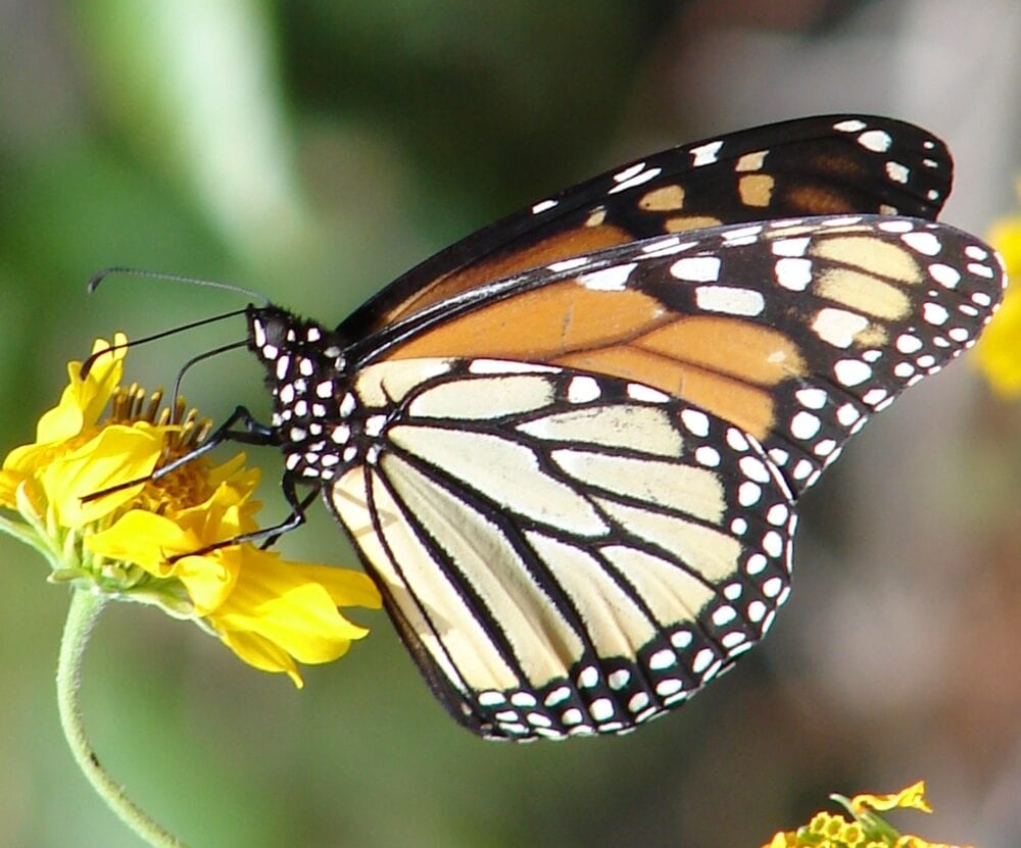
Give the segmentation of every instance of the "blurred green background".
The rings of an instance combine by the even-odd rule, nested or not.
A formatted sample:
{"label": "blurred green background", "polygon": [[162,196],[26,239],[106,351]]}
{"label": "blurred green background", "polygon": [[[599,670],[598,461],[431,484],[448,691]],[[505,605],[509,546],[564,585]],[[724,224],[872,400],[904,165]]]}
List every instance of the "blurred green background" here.
{"label": "blurred green background", "polygon": [[[492,219],[597,171],[651,150],[744,126],[810,113],[863,110],[915,120],[945,138],[958,158],[958,178],[946,219],[978,233],[1015,205],[1012,176],[1021,169],[1021,8],[1011,0],[738,1],[518,0],[487,5],[466,0],[293,0],[97,0],[88,3],[6,0],[0,11],[0,444],[30,441],[36,416],[57,399],[67,361],[119,328],[136,337],[244,304],[221,292],[137,279],[117,279],[89,298],[84,283],[98,268],[118,264],[237,282],[330,324],[415,262]],[[829,792],[889,791],[926,777],[938,816],[898,818],[905,829],[989,847],[1017,845],[1021,824],[1019,486],[1018,413],[991,398],[972,368],[961,365],[920,386],[865,431],[804,505],[794,595],[765,644],[685,709],[628,737],[520,746],[483,743],[457,727],[434,702],[382,613],[353,614],[375,630],[339,664],[307,670],[305,691],[243,666],[214,640],[147,609],[115,604],[102,618],[85,662],[83,701],[93,742],[103,762],[149,811],[193,846],[450,846],[758,846],[820,806]],[[138,846],[98,801],[73,766],[57,725],[52,679],[67,593],[46,583],[43,561],[0,539],[0,847]],[[187,398],[216,420],[241,403],[266,410],[259,372],[242,352],[197,367],[184,385]],[[151,387],[169,383],[187,356],[241,336],[237,322],[145,347],[131,356],[131,376]],[[351,565],[355,559],[323,509],[316,507],[312,526],[282,541],[288,555]],[[257,451],[270,516],[285,510],[274,488],[281,464],[271,451]]]}

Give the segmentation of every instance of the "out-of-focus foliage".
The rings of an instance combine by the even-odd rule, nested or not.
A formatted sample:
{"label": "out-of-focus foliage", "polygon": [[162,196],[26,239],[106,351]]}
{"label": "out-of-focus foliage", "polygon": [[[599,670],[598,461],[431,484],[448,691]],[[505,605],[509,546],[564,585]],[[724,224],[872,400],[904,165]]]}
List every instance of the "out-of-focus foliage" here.
{"label": "out-of-focus foliage", "polygon": [[[1011,204],[1011,176],[1021,163],[1015,115],[1017,15],[1012,1],[743,2],[468,2],[185,0],[101,0],[79,4],[24,0],[0,5],[0,439],[8,446],[31,440],[34,418],[57,399],[66,363],[118,329],[137,337],[244,304],[243,296],[147,279],[114,277],[90,298],[84,282],[112,263],[236,282],[328,323],[418,260],[493,218],[606,166],[668,144],[794,115],[859,109],[915,120],[947,138],[958,157],[958,183],[947,219],[978,232]],[[101,622],[85,664],[83,706],[102,762],[154,815],[196,846],[636,846],[755,845],[807,815],[824,791],[894,788],[924,775],[947,838],[1005,845],[1019,827],[1018,644],[1021,603],[1017,573],[1018,416],[989,402],[968,368],[959,366],[915,391],[867,431],[805,505],[793,598],[766,644],[683,711],[626,738],[516,747],[481,742],[458,728],[433,700],[381,613],[351,613],[375,629],[341,664],[308,670],[304,692],[245,667],[212,641],[138,607],[111,608]],[[52,673],[66,598],[25,550],[0,540],[0,843],[11,848],[137,844],[91,794],[63,747],[52,697]],[[242,403],[266,411],[258,368],[242,351],[199,364],[184,379],[186,399],[216,419]],[[188,357],[243,336],[236,321],[144,346],[131,356],[146,385],[169,384]],[[316,508],[311,525],[282,542],[294,558],[352,564],[353,555],[324,510]],[[265,468],[266,515],[286,510],[273,488],[280,460],[264,450],[249,459]]]}

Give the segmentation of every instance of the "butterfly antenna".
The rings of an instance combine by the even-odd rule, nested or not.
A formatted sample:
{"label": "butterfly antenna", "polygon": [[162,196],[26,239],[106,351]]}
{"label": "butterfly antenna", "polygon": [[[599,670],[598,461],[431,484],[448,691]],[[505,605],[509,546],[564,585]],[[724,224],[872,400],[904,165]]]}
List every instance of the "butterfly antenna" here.
{"label": "butterfly antenna", "polygon": [[176,274],[146,270],[123,266],[113,266],[100,271],[91,278],[87,285],[87,289],[90,294],[95,292],[99,285],[108,277],[116,275],[121,275],[146,278],[206,287],[218,289],[242,295],[251,300],[258,301],[265,305],[269,305],[270,301],[266,296],[252,290],[230,283]]}
{"label": "butterfly antenna", "polygon": [[180,369],[175,380],[171,399],[168,407],[174,416],[180,394],[180,388],[186,372],[193,366],[202,361],[232,350],[247,346],[247,341],[238,341],[198,354],[187,361]]}
{"label": "butterfly antenna", "polygon": [[[212,323],[234,317],[245,313],[247,309],[238,309],[207,318],[199,320],[151,335],[112,346],[89,356],[82,364],[80,371],[80,379],[85,379],[95,363],[100,357],[111,353],[117,350],[126,349],[155,341]],[[242,346],[246,342],[238,342],[220,350]],[[221,350],[210,352],[211,355]]]}

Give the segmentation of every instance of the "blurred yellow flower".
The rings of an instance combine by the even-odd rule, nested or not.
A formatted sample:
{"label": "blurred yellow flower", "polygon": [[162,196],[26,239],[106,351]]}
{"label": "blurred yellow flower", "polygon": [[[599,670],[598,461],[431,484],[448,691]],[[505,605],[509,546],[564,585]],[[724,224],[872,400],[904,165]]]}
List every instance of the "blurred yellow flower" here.
{"label": "blurred yellow flower", "polygon": [[[245,469],[243,453],[217,468],[202,456],[152,481],[153,470],[186,454],[208,433],[209,425],[179,402],[174,410],[161,409],[159,392],[150,397],[138,387],[121,388],[125,337],[117,336],[109,353],[98,357],[84,379],[79,361],[68,364],[69,382],[58,405],[40,417],[35,442],[10,451],[0,471],[0,507],[19,513],[21,521],[0,517],[0,529],[35,547],[52,563],[51,579],[108,597],[152,604],[178,618],[191,620],[214,633],[245,662],[263,670],[287,673],[298,687],[302,683],[297,665],[334,661],[369,631],[341,616],[338,606],[381,607],[381,598],[373,582],[361,572],[289,561],[249,543],[212,547],[258,528],[254,516],[260,505],[252,499],[259,477],[257,469]],[[99,339],[92,352],[108,351],[112,345]]]}
{"label": "blurred yellow flower", "polygon": [[931,843],[917,836],[900,834],[875,813],[899,809],[913,809],[931,813],[932,809],[925,797],[925,781],[920,781],[897,793],[885,795],[860,794],[850,799],[837,795],[830,796],[848,810],[853,819],[824,812],[817,813],[810,822],[794,831],[777,833],[763,848],[953,848],[941,843]]}
{"label": "blurred yellow flower", "polygon": [[[996,392],[1007,399],[1021,396],[1021,290],[1018,283],[1008,285],[1002,305],[977,345],[975,360]],[[1009,279],[1021,276],[1021,215],[999,221],[989,232],[989,241],[1002,256]],[[1021,183],[1018,187],[1021,196]]]}

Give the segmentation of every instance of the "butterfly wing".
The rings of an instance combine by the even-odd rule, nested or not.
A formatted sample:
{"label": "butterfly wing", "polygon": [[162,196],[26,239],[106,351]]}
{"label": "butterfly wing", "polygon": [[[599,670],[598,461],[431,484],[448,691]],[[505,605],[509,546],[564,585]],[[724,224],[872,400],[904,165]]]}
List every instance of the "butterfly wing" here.
{"label": "butterfly wing", "polygon": [[433,256],[397,279],[350,316],[338,330],[348,340],[364,339],[421,309],[496,279],[512,276],[530,268],[604,248],[672,233],[772,218],[860,213],[894,214],[934,220],[950,192],[953,168],[950,155],[942,141],[916,126],[887,118],[851,114],[802,118],[747,130],[670,149],[609,171],[500,220]]}
{"label": "butterfly wing", "polygon": [[347,528],[384,593],[388,609],[436,695],[458,721],[485,737],[517,739],[625,731],[686,699],[762,637],[787,594],[793,514],[791,493],[759,445],[732,425],[641,384],[558,368],[476,359],[419,359],[369,366],[353,387],[361,409],[397,408],[380,432],[372,458],[349,469],[332,487],[327,501]]}
{"label": "butterfly wing", "polygon": [[475,290],[460,301],[426,309],[390,329],[390,342],[382,345],[386,359],[481,356],[568,367],[642,383],[697,406],[737,426],[764,444],[797,493],[810,486],[872,412],[884,407],[907,386],[936,371],[973,342],[1000,300],[1004,278],[998,259],[986,245],[947,225],[903,218],[859,216],[756,223],[634,243],[534,269],[522,277]]}
{"label": "butterfly wing", "polygon": [[995,256],[974,238],[945,225],[903,218],[857,216],[741,225],[629,244],[536,269],[434,308],[395,325],[387,352],[359,371],[351,404],[374,422],[364,462],[353,463],[327,497],[383,588],[389,610],[437,695],[460,721],[483,735],[507,738],[624,731],[684,700],[762,636],[787,593],[794,503],[874,412],[971,345],[1001,298],[1003,272]]}
{"label": "butterfly wing", "polygon": [[399,278],[332,332],[274,309],[254,310],[253,347],[266,363],[277,404],[274,419],[290,478],[318,481],[385,595],[387,608],[435,693],[459,721],[484,736],[517,739],[627,730],[684,700],[762,637],[788,590],[795,503],[869,416],[972,344],[1001,298],[1003,271],[987,247],[953,228],[931,223],[949,192],[952,166],[944,145],[912,125],[878,118],[830,115],[758,128],[650,156],[544,200],[460,242]]}

